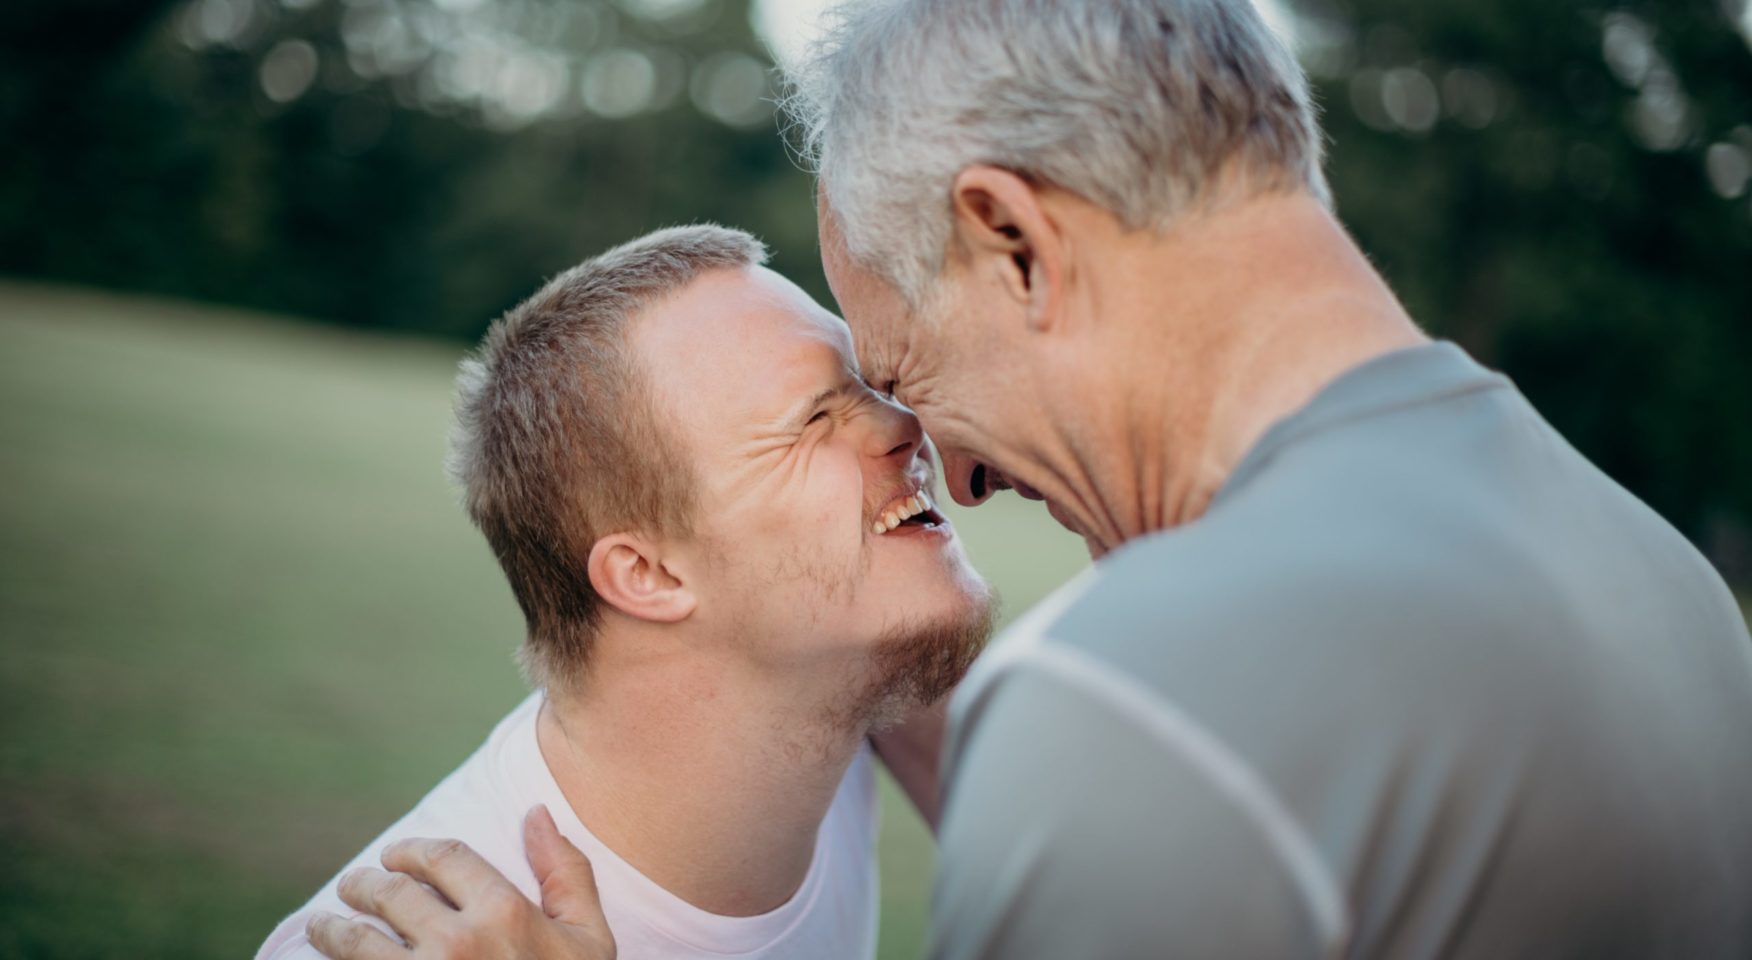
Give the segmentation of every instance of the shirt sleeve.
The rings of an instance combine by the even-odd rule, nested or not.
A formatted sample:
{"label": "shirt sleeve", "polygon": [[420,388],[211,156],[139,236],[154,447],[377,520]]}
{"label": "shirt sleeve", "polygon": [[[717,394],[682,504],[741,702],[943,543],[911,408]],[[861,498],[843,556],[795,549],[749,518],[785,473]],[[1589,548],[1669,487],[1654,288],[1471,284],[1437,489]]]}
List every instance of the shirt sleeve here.
{"label": "shirt sleeve", "polygon": [[929,953],[936,960],[1174,957],[1178,960],[1245,957],[1314,958],[1323,955],[1321,936],[1279,852],[1202,766],[1089,690],[1039,669],[1023,667],[1002,675],[956,721],[946,778],[947,790]]}

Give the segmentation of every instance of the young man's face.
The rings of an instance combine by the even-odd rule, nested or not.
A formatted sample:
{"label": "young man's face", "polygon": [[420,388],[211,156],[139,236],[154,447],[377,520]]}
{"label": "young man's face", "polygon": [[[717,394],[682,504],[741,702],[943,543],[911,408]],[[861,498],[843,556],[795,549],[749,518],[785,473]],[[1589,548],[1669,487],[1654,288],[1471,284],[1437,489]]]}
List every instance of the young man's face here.
{"label": "young man's face", "polygon": [[958,678],[989,624],[990,591],[969,565],[951,525],[935,508],[934,459],[913,413],[869,388],[860,376],[848,328],[789,281],[765,267],[709,273],[634,322],[633,341],[669,427],[692,458],[698,483],[695,534],[709,574],[692,585],[701,599],[698,615],[729,629],[754,669],[854,678],[850,699],[883,694],[882,686],[912,686],[928,695]]}

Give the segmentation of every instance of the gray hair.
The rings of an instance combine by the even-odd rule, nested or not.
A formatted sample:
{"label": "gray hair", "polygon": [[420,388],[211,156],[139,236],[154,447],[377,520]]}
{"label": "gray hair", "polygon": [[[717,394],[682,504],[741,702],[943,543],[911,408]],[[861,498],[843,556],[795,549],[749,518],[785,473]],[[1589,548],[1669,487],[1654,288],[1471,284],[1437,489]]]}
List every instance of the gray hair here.
{"label": "gray hair", "polygon": [[685,535],[690,529],[694,498],[693,466],[666,429],[625,337],[630,321],[709,270],[750,267],[766,261],[766,247],[745,232],[708,224],[660,230],[606,252],[560,274],[490,327],[478,351],[463,361],[456,381],[455,420],[448,466],[471,518],[488,540],[524,613],[528,630],[520,657],[531,682],[553,689],[581,676],[591,641],[600,627],[600,599],[590,584],[586,561],[599,537],[625,529]]}
{"label": "gray hair", "polygon": [[789,76],[785,106],[804,159],[813,164],[853,257],[893,281],[916,309],[940,271],[951,225],[949,192],[955,174],[973,164],[990,164],[1062,188],[1110,211],[1128,227],[1160,229],[1212,198],[1218,177],[1233,174],[1249,192],[1302,189],[1329,203],[1321,162],[1322,143],[1304,72],[1248,0],[868,0],[837,8],[826,36]]}

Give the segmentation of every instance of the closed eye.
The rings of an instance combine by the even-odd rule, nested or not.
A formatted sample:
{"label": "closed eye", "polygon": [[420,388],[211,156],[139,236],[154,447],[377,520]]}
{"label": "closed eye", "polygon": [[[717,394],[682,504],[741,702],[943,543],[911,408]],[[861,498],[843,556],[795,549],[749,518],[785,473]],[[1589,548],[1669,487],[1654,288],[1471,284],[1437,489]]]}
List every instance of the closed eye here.
{"label": "closed eye", "polygon": [[820,410],[815,413],[806,421],[806,425],[811,425],[818,421],[822,420],[828,416],[828,412],[825,410]]}

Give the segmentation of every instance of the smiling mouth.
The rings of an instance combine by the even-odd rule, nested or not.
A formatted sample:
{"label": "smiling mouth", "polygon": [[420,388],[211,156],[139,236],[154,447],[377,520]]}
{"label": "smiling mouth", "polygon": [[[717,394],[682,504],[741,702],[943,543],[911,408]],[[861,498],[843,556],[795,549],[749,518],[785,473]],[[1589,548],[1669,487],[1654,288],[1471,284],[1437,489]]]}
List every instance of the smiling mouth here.
{"label": "smiling mouth", "polygon": [[938,512],[925,491],[921,489],[914,493],[893,502],[883,511],[873,523],[871,529],[872,534],[883,535],[904,527],[936,527],[946,523],[945,518]]}

